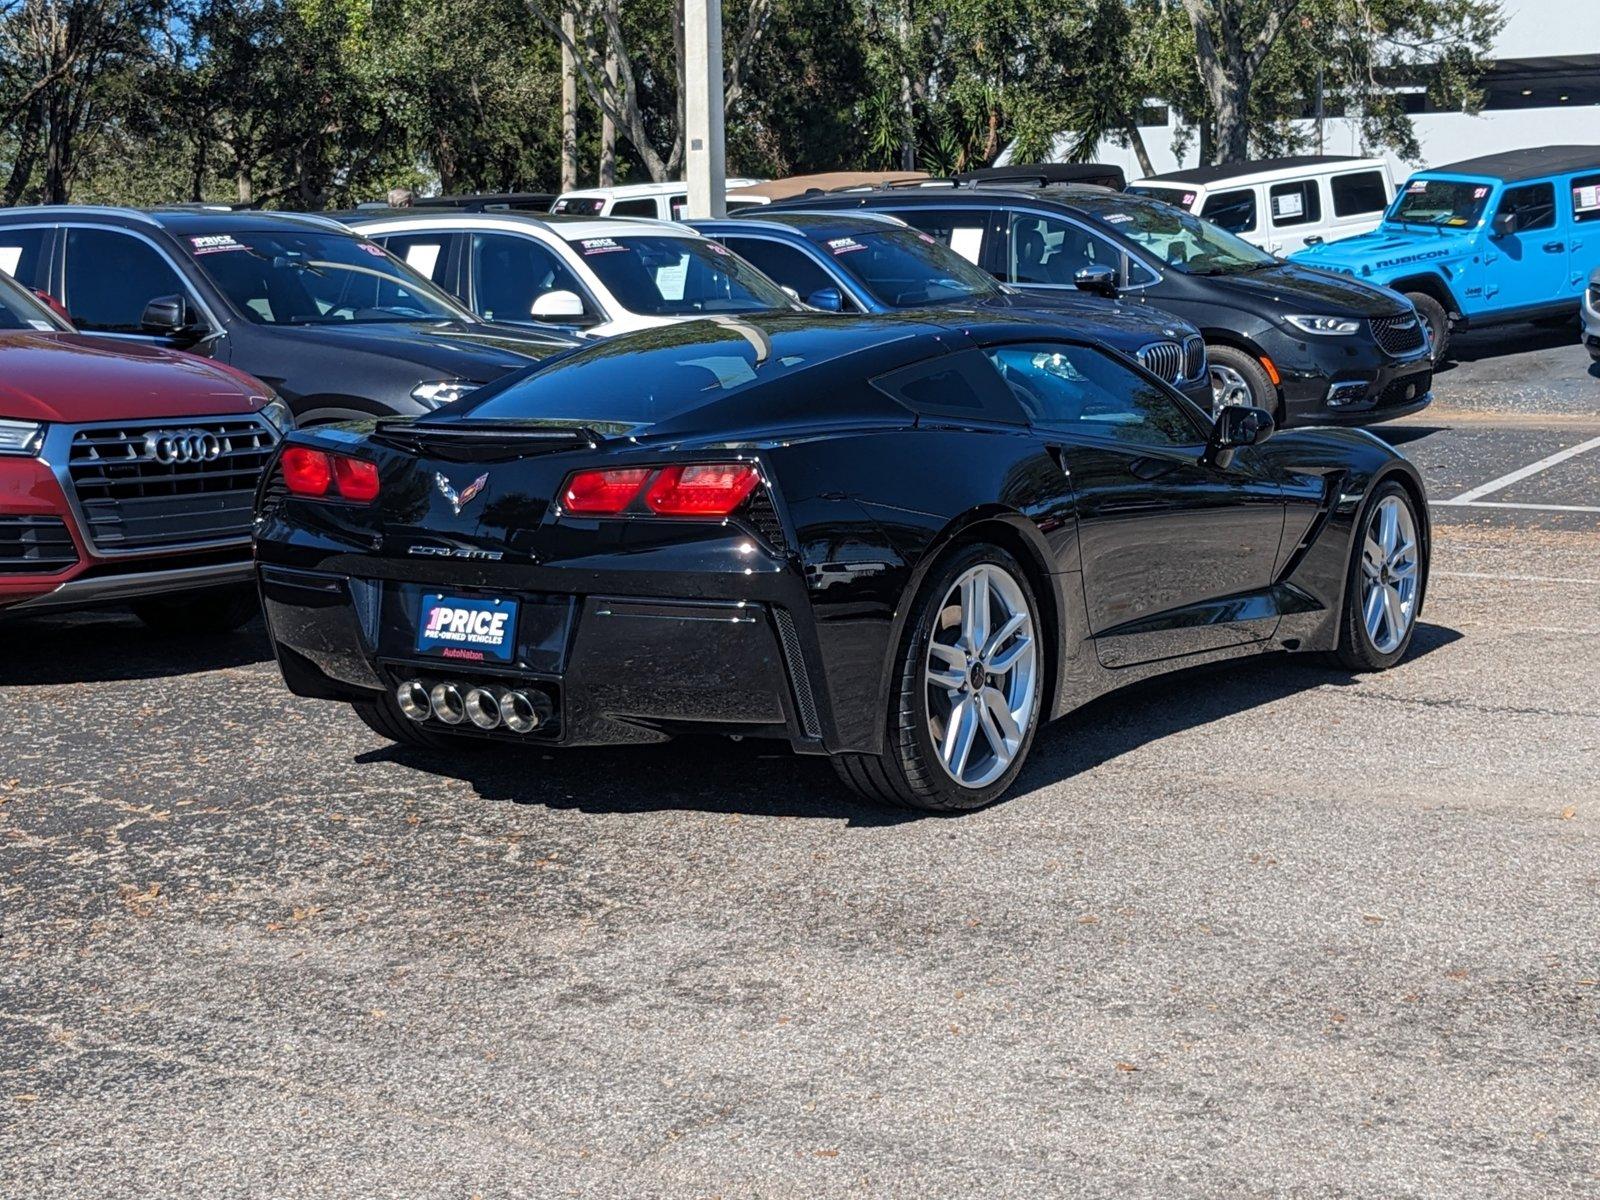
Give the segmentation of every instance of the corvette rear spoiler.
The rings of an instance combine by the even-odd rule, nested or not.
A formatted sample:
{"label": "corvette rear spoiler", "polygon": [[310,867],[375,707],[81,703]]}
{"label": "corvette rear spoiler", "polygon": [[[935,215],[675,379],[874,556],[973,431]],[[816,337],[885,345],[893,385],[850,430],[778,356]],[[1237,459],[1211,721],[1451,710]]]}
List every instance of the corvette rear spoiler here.
{"label": "corvette rear spoiler", "polygon": [[390,418],[377,421],[370,436],[374,440],[416,453],[467,459],[512,455],[522,456],[583,448],[594,449],[607,439],[590,426],[574,424],[535,424],[505,421],[456,421],[448,423],[427,423],[405,418]]}

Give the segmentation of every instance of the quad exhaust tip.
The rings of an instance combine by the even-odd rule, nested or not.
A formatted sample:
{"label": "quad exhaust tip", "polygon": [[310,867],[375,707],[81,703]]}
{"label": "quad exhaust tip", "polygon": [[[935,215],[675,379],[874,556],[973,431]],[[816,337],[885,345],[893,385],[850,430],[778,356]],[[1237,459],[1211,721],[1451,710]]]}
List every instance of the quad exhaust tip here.
{"label": "quad exhaust tip", "polygon": [[542,693],[477,686],[467,687],[449,682],[437,683],[430,689],[421,680],[402,681],[395,690],[395,701],[405,717],[419,723],[434,718],[448,725],[458,725],[468,721],[477,728],[487,731],[502,727],[518,734],[530,733],[547,723],[554,712],[549,698]]}

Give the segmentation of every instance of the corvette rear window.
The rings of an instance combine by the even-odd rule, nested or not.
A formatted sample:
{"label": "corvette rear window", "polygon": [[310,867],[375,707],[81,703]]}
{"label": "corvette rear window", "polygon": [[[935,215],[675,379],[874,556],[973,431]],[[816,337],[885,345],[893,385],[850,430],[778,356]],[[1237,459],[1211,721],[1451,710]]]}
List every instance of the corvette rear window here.
{"label": "corvette rear window", "polygon": [[762,384],[781,380],[862,346],[859,329],[812,329],[786,336],[732,317],[668,326],[627,337],[591,344],[503,383],[491,384],[454,406],[451,413],[479,420],[543,420],[640,425],[656,423]]}

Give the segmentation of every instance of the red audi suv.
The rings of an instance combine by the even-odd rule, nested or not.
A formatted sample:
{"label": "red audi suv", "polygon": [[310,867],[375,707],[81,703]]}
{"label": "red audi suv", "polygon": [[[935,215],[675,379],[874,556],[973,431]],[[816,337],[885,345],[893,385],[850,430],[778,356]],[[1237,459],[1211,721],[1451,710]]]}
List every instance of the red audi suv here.
{"label": "red audi suv", "polygon": [[0,271],[0,617],[71,608],[126,605],[154,628],[182,632],[222,632],[244,623],[256,611],[251,548],[253,498],[262,470],[292,419],[287,406],[258,381],[234,369],[187,353],[84,336]]}

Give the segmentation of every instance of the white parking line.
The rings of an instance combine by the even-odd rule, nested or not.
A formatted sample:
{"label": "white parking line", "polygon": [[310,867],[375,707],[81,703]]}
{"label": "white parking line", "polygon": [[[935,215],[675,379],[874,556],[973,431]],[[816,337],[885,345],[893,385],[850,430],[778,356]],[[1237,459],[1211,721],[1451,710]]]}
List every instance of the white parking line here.
{"label": "white parking line", "polygon": [[[1600,448],[1600,436],[1560,451],[1510,473],[1467,491],[1442,503],[1452,505],[1462,505],[1470,503],[1592,449]],[[1600,511],[1589,507],[1579,507],[1576,511]],[[1523,506],[1528,507],[1549,507],[1564,508],[1568,506]]]}
{"label": "white parking line", "polygon": [[1451,507],[1485,509],[1502,509],[1561,512],[1600,513],[1600,506],[1548,504],[1482,501],[1465,501],[1458,498],[1449,500],[1429,502],[1432,507]]}

